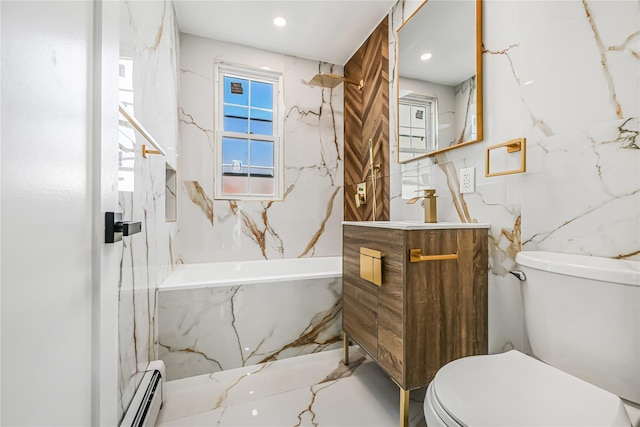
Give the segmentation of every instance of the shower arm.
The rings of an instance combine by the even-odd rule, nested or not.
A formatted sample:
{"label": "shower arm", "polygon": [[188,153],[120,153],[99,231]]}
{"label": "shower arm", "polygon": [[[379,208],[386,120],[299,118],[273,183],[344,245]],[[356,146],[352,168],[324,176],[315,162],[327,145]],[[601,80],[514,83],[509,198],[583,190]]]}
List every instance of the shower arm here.
{"label": "shower arm", "polygon": [[343,76],[343,80],[347,83],[353,84],[358,86],[358,89],[362,89],[364,87],[363,84],[363,80],[358,81],[344,77]]}

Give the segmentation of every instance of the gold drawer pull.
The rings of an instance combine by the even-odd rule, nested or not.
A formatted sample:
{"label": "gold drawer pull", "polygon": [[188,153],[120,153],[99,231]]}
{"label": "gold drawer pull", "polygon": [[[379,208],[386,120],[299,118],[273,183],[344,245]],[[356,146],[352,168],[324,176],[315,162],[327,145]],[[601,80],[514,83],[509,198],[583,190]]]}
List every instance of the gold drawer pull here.
{"label": "gold drawer pull", "polygon": [[410,262],[432,261],[445,260],[453,260],[458,259],[458,253],[456,252],[452,254],[436,255],[421,255],[421,249],[410,249]]}
{"label": "gold drawer pull", "polygon": [[382,286],[382,260],[383,254],[379,251],[363,247],[360,247],[360,277],[365,280],[378,286]]}

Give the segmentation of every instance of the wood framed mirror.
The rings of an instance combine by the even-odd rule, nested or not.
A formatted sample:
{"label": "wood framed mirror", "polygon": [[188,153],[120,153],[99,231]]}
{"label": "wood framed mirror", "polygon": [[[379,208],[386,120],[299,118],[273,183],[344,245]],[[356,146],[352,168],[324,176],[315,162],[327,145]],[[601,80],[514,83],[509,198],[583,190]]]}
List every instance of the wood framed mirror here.
{"label": "wood framed mirror", "polygon": [[483,137],[482,80],[482,0],[426,0],[396,32],[396,60],[398,81],[396,85],[397,127],[398,142],[397,161],[403,163],[481,141]]}

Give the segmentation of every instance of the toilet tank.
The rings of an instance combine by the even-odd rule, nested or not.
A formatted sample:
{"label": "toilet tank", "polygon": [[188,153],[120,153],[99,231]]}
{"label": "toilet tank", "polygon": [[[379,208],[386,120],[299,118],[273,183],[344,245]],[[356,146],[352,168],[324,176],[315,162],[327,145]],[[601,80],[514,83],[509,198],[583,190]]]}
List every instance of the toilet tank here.
{"label": "toilet tank", "polygon": [[534,355],[546,363],[633,402],[640,403],[640,262],[587,256],[537,251],[522,251],[516,257],[519,268],[527,277],[521,284],[526,329]]}

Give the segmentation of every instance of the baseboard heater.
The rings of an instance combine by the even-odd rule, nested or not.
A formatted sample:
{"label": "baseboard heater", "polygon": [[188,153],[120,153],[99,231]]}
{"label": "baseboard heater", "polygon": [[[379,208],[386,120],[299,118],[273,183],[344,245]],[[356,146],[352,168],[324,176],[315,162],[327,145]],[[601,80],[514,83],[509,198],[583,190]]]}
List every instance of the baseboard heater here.
{"label": "baseboard heater", "polygon": [[119,427],[154,427],[164,400],[163,383],[163,379],[165,372],[163,361],[154,361],[149,364],[148,368],[144,373],[143,377],[125,414]]}

